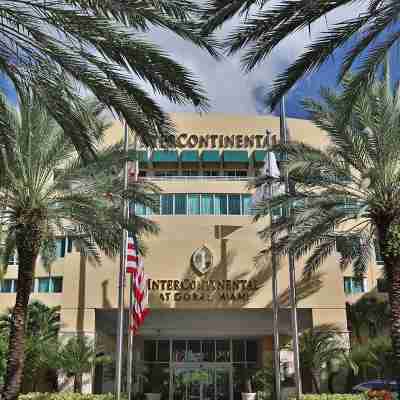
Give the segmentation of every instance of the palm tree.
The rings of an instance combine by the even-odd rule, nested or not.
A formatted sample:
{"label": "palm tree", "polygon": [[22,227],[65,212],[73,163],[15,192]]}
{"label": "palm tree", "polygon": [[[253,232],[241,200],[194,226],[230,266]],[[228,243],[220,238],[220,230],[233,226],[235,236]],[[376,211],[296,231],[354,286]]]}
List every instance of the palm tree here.
{"label": "palm tree", "polygon": [[[111,257],[119,255],[121,234],[123,227],[140,235],[157,232],[157,228],[152,222],[134,215],[127,220],[123,219],[120,211],[122,198],[133,199],[152,208],[156,206],[153,194],[156,190],[155,186],[139,181],[131,184],[128,191],[123,191],[121,172],[125,157],[122,142],[107,148],[97,154],[97,159],[88,164],[78,157],[66,132],[56,123],[47,110],[31,92],[22,95],[18,109],[7,103],[4,96],[0,97],[1,108],[7,111],[0,118],[9,128],[7,136],[0,136],[3,145],[0,160],[0,208],[6,221],[4,261],[17,250],[19,262],[16,301],[13,311],[10,333],[8,363],[3,398],[9,400],[15,400],[19,392],[24,363],[24,348],[27,312],[38,254],[46,268],[55,257],[55,241],[57,236],[70,236],[76,248],[94,262],[101,263],[100,252]],[[99,118],[101,108],[93,105],[86,107],[86,114],[91,115],[92,125],[97,127],[96,136],[99,144],[108,125]],[[95,116],[90,114],[92,109],[97,109]],[[111,168],[116,172],[110,175]]]}
{"label": "palm tree", "polygon": [[328,371],[331,364],[336,362],[337,364],[341,363],[347,358],[346,353],[347,350],[340,338],[340,331],[335,325],[321,325],[306,330],[301,334],[299,342],[300,361],[303,373],[307,376],[311,377],[313,387],[316,392],[320,394],[320,381],[322,372]]}
{"label": "palm tree", "polygon": [[[357,8],[352,17],[342,12],[342,19],[325,28],[323,33],[315,36],[302,54],[282,73],[276,79],[273,86],[270,101],[273,106],[305,75],[318,69],[338,48],[345,48],[340,74],[340,80],[356,65],[358,73],[349,88],[348,94],[351,95],[368,86],[376,71],[390,49],[400,42],[400,33],[397,23],[400,10],[398,0],[363,0],[357,4]],[[259,64],[285,39],[295,32],[308,28],[311,34],[312,24],[319,20],[327,19],[329,14],[347,6],[354,6],[354,0],[319,1],[301,0],[285,0],[273,5],[267,0],[207,0],[203,15],[205,32],[212,32],[236,15],[242,16],[241,24],[227,38],[226,45],[228,53],[232,54],[246,48],[241,60],[245,70],[250,70]]]}
{"label": "palm tree", "polygon": [[47,106],[49,114],[62,126],[82,155],[89,156],[93,154],[92,137],[85,124],[85,117],[82,113],[82,104],[74,89],[77,83],[94,95],[103,104],[117,113],[141,138],[146,145],[154,144],[156,138],[165,138],[174,132],[171,120],[143,87],[143,81],[158,95],[164,96],[173,103],[193,105],[202,109],[208,106],[204,92],[190,71],[174,61],[145,35],[153,28],[160,28],[191,42],[215,56],[213,38],[203,38],[199,33],[198,23],[193,20],[197,10],[196,3],[189,0],[124,0],[102,1],[74,0],[51,1],[43,0],[6,0],[0,2],[0,13],[2,20],[0,27],[0,73],[4,73],[19,90],[27,85],[32,87],[40,101]]}
{"label": "palm tree", "polygon": [[69,339],[60,349],[57,363],[60,370],[65,373],[67,377],[74,377],[74,392],[78,393],[82,393],[83,375],[91,371],[96,364],[109,362],[110,360],[106,357],[97,357],[94,343],[87,336],[79,335]]}
{"label": "palm tree", "polygon": [[[261,202],[256,207],[256,220],[268,214],[269,207],[292,207],[290,215],[262,231],[260,236],[268,240],[271,230],[280,235],[276,248],[281,254],[286,254],[290,248],[298,259],[311,252],[306,261],[304,272],[305,276],[311,276],[325,260],[338,247],[342,255],[340,267],[344,268],[351,264],[356,275],[363,275],[374,252],[374,243],[376,239],[382,253],[389,294],[389,302],[391,310],[391,335],[395,355],[400,369],[400,259],[398,234],[400,217],[400,187],[398,154],[400,150],[400,92],[391,93],[386,82],[376,82],[371,85],[366,95],[360,94],[351,112],[344,98],[345,94],[325,89],[321,91],[322,103],[310,100],[305,103],[314,123],[328,134],[331,145],[323,150],[298,142],[276,145],[275,151],[287,153],[286,166],[295,189],[291,193],[279,196],[269,201]],[[350,79],[344,83],[346,89],[353,83]]]}

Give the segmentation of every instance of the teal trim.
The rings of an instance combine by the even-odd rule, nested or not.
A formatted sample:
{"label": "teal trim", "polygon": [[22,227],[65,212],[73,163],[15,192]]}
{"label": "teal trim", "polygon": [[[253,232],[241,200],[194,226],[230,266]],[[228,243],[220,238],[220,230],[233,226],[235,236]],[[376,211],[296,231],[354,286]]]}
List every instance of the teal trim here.
{"label": "teal trim", "polygon": [[228,151],[224,151],[223,154],[223,158],[224,162],[247,163],[248,163],[249,160],[247,151],[237,151],[232,150]]}
{"label": "teal trim", "polygon": [[152,162],[157,163],[170,162],[175,163],[173,162],[178,162],[178,155],[177,151],[173,150],[154,150],[152,156]]}
{"label": "teal trim", "polygon": [[264,162],[266,155],[266,151],[264,150],[255,150],[253,153],[254,161],[258,163],[259,162]]}
{"label": "teal trim", "polygon": [[198,151],[194,150],[185,150],[181,152],[180,156],[181,162],[185,163],[188,162],[188,163],[193,162],[199,162],[199,155]]}
{"label": "teal trim", "polygon": [[130,150],[128,154],[128,160],[130,161],[134,161],[138,160],[141,163],[147,163],[149,160],[147,151],[143,150],[139,150],[135,152],[134,150]]}
{"label": "teal trim", "polygon": [[206,150],[202,152],[201,157],[203,163],[219,163],[221,159],[220,152],[217,150]]}

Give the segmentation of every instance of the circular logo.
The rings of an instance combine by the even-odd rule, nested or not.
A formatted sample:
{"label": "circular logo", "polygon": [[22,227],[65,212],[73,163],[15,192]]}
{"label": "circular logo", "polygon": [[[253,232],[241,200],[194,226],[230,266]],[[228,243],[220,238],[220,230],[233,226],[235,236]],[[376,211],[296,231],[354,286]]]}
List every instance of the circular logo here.
{"label": "circular logo", "polygon": [[195,270],[200,274],[204,274],[212,267],[213,263],[213,259],[212,252],[205,246],[203,246],[194,251],[194,252],[192,256],[192,265]]}

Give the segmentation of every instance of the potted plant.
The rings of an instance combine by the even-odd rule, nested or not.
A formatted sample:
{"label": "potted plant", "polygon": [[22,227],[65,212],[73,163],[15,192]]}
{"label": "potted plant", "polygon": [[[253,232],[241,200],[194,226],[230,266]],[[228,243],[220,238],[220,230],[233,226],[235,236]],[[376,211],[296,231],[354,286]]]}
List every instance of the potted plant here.
{"label": "potted plant", "polygon": [[148,373],[146,378],[145,393],[146,400],[159,400],[161,399],[164,380],[164,372],[162,367],[158,364],[154,364],[149,367]]}
{"label": "potted plant", "polygon": [[256,392],[253,391],[253,375],[251,370],[245,368],[243,369],[242,370],[242,390],[241,397],[242,395],[242,400],[255,400],[256,398]]}

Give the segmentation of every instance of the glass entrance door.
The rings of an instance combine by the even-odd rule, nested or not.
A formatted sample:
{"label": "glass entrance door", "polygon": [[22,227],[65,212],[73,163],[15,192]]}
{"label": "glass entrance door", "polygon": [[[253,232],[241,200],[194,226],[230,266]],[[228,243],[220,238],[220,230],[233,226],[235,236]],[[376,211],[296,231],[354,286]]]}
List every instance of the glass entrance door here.
{"label": "glass entrance door", "polygon": [[231,400],[231,366],[216,366],[208,364],[202,364],[196,365],[183,363],[175,366],[171,369],[171,386],[170,400]]}

